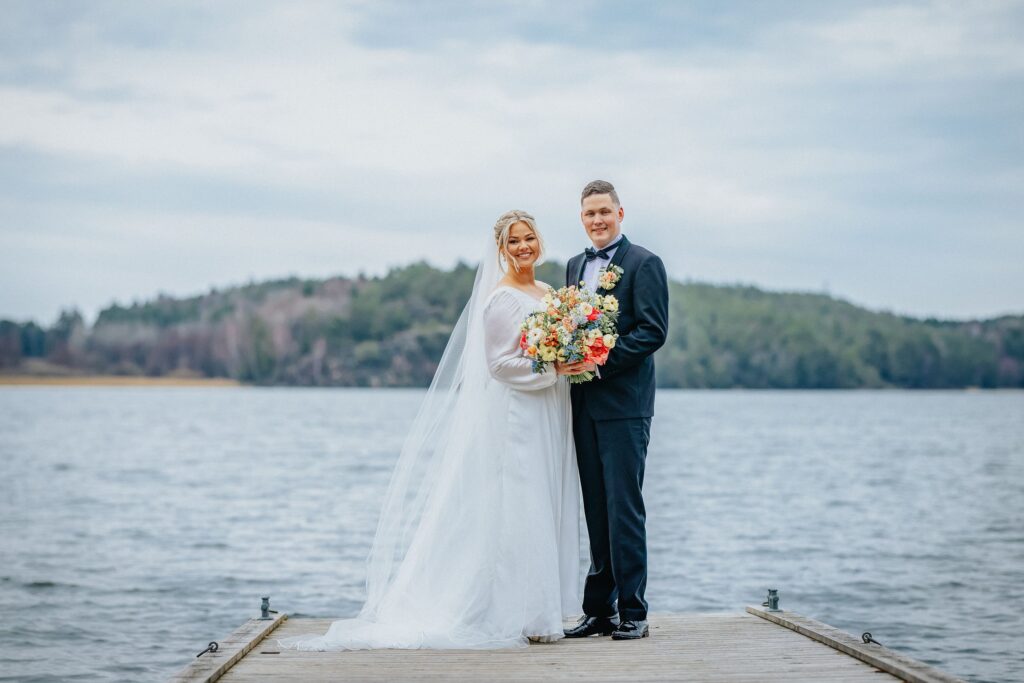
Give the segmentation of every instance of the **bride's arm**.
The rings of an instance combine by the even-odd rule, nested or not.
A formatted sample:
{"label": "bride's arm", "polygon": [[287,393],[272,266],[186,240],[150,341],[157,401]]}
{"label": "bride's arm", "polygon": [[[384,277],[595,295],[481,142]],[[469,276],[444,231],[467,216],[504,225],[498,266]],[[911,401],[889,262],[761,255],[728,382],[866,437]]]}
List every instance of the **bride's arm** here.
{"label": "bride's arm", "polygon": [[532,368],[532,361],[523,356],[519,343],[521,336],[520,326],[524,317],[512,294],[500,290],[492,298],[484,312],[486,359],[491,376],[502,383],[519,390],[540,390],[554,385],[557,381],[558,377],[553,363],[545,373],[533,373]]}

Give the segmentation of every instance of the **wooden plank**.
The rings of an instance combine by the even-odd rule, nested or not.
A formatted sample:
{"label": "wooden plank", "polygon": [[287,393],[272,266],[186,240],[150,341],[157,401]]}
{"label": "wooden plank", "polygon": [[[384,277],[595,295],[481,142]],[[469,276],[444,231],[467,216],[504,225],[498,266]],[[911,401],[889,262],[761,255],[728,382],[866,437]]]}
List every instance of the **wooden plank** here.
{"label": "wooden plank", "polygon": [[866,643],[846,632],[810,618],[789,611],[770,612],[756,606],[746,606],[747,612],[789,629],[820,642],[848,655],[912,683],[964,683],[961,679],[878,644]]}
{"label": "wooden plank", "polygon": [[169,679],[171,683],[213,682],[217,680],[281,624],[287,620],[287,614],[279,613],[271,620],[264,620],[257,618],[250,619],[224,639],[218,641],[219,649],[215,652],[208,652],[197,658]]}
{"label": "wooden plank", "polygon": [[537,643],[523,649],[489,650],[378,650],[315,652],[277,649],[275,639],[307,633],[325,633],[331,619],[292,619],[282,625],[262,647],[254,649],[225,673],[221,683],[261,681],[309,682],[342,680],[389,681],[397,680],[452,681],[588,680],[593,682],[631,680],[724,683],[839,681],[878,683],[897,680],[888,674],[790,630],[745,613],[720,614],[651,615],[652,637],[624,643],[604,637],[562,640],[548,644]]}

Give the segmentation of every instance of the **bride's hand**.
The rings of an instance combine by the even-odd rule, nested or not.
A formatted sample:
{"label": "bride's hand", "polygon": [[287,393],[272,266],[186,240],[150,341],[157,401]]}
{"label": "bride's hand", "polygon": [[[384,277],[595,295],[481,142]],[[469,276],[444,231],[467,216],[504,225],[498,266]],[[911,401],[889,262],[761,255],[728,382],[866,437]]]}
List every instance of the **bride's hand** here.
{"label": "bride's hand", "polygon": [[555,368],[557,375],[575,375],[580,374],[586,370],[586,363],[582,361],[579,361],[574,363],[569,363],[555,362]]}

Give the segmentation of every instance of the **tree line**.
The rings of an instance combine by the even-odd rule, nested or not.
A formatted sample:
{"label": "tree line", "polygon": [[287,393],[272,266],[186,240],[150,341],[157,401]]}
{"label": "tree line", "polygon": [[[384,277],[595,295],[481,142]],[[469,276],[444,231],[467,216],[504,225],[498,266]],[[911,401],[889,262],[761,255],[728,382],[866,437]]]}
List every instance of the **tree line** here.
{"label": "tree line", "polygon": [[[155,376],[226,377],[253,384],[319,386],[427,386],[453,326],[472,289],[475,269],[463,263],[447,271],[416,262],[379,277],[332,278],[321,280],[293,278],[245,285],[189,298],[162,296],[150,301],[104,308],[90,328],[77,311],[66,311],[47,329],[34,322],[0,321],[0,372],[43,374],[75,373]],[[920,319],[872,311],[824,294],[771,292],[748,286],[726,286],[674,281],[670,283],[670,330],[666,346],[655,356],[659,386],[686,388],[821,388],[898,387],[909,388],[1024,387],[1024,315],[972,321]],[[547,263],[537,272],[540,280],[560,285],[564,267]]]}

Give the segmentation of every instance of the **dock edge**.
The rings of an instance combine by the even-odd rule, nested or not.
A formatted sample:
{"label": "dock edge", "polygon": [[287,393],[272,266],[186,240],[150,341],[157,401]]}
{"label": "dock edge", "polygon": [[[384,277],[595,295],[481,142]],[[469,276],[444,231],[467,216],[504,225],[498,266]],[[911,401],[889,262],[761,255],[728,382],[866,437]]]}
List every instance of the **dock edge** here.
{"label": "dock edge", "polygon": [[271,620],[252,618],[244,623],[226,638],[218,642],[219,646],[218,650],[196,658],[189,664],[168,679],[169,683],[177,683],[214,682],[222,676],[288,618],[286,613],[279,613]]}
{"label": "dock edge", "polygon": [[746,612],[794,631],[911,683],[965,683],[962,679],[958,678],[924,663],[880,645],[865,644],[851,634],[808,617],[788,611],[771,612],[754,606],[746,606]]}

